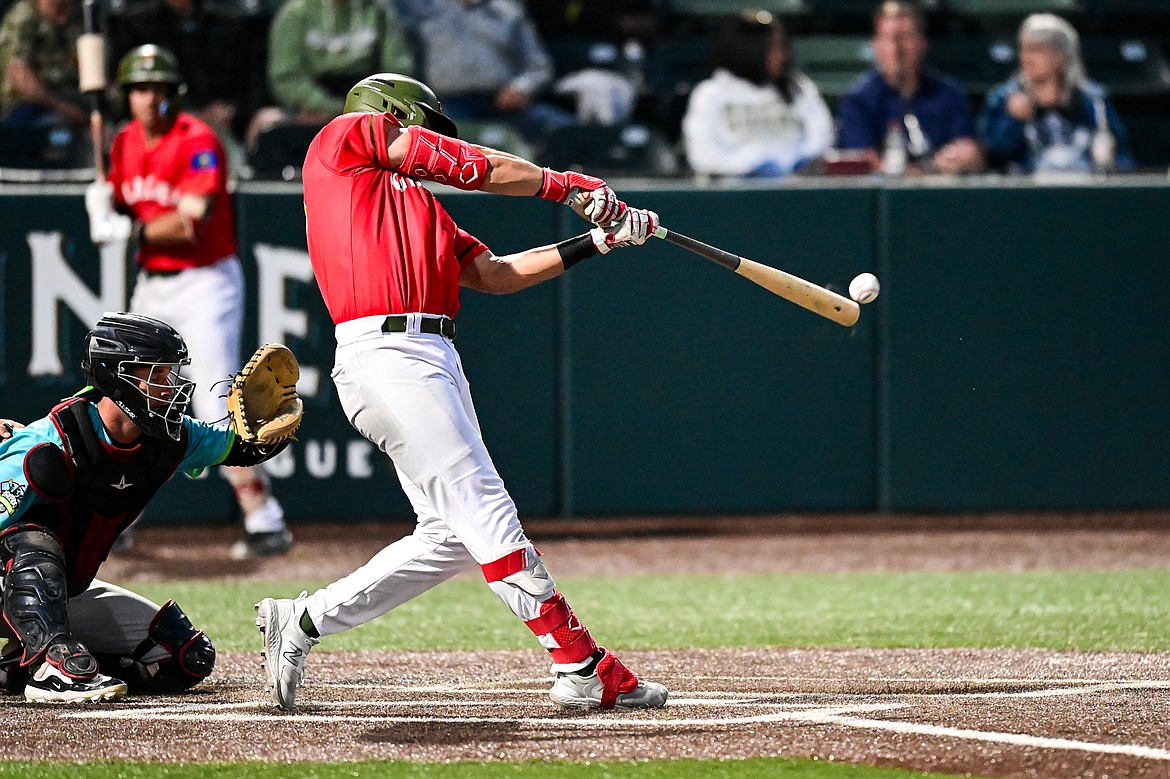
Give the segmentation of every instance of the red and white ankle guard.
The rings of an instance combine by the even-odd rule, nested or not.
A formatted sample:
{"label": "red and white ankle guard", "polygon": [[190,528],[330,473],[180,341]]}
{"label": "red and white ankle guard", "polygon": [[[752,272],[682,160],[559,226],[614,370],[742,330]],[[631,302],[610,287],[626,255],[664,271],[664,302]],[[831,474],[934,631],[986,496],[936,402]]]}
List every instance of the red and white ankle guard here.
{"label": "red and white ankle guard", "polygon": [[604,685],[600,707],[604,709],[610,709],[615,708],[617,697],[621,693],[628,693],[633,691],[637,688],[639,681],[637,676],[631,671],[611,652],[602,648],[604,655],[598,663],[597,668],[597,675]]}
{"label": "red and white ankle guard", "polygon": [[439,134],[417,125],[406,128],[411,140],[406,156],[396,171],[412,177],[433,181],[469,191],[481,189],[487,181],[489,163],[487,158],[479,149],[464,141]]}

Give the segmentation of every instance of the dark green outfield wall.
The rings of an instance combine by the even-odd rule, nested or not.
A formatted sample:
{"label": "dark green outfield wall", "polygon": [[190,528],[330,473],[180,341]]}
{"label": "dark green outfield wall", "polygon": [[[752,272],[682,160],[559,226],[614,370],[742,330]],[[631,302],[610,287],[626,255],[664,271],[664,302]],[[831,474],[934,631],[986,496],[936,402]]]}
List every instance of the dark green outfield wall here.
{"label": "dark green outfield wall", "polygon": [[[628,200],[656,208],[668,226],[841,291],[858,272],[873,270],[883,279],[883,294],[852,330],[822,320],[701,259],[660,242],[592,260],[555,282],[502,299],[466,292],[458,341],[489,447],[523,513],[532,516],[806,511],[1084,509],[1170,506],[1170,447],[1163,429],[1170,414],[1170,317],[1167,313],[1170,184],[1150,181],[1112,186],[1040,187],[989,182],[935,188],[906,185],[733,190],[620,188]],[[332,330],[307,268],[300,196],[294,187],[254,187],[238,195],[242,255],[249,278],[248,343],[280,339],[294,348],[306,369],[307,418],[298,448],[275,463],[276,488],[294,519],[409,515],[388,461],[349,428],[330,385]],[[86,327],[101,311],[123,306],[130,281],[116,252],[102,260],[87,239],[80,187],[33,188],[0,187],[0,324],[0,415],[31,419],[80,385],[79,344]],[[583,226],[566,210],[541,201],[444,192],[444,201],[458,222],[502,254],[569,236]],[[216,478],[172,482],[151,514],[152,521],[226,519],[232,509],[226,485]]]}

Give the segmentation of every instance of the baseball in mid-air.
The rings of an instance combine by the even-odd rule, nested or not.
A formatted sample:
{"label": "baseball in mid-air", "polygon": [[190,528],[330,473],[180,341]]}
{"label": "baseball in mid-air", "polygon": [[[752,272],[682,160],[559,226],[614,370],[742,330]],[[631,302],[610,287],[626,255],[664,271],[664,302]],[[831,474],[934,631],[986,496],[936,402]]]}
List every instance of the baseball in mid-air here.
{"label": "baseball in mid-air", "polygon": [[871,302],[877,298],[880,291],[880,284],[877,278],[874,274],[866,272],[858,275],[849,283],[849,293],[851,298],[855,301],[862,304],[866,304]]}

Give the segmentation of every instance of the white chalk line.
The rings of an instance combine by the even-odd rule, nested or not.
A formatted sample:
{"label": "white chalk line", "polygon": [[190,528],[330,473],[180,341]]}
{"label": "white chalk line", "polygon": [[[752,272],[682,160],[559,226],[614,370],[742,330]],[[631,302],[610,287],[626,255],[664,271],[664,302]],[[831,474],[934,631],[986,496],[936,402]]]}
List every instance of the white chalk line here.
{"label": "white chalk line", "polygon": [[[773,696],[733,697],[722,691],[703,692],[671,699],[668,708],[634,717],[595,716],[591,717],[453,716],[316,714],[307,712],[279,713],[264,705],[251,702],[219,703],[180,702],[139,707],[131,705],[65,712],[70,718],[127,720],[136,719],[235,723],[275,722],[376,725],[420,723],[461,725],[474,724],[506,724],[522,727],[646,731],[696,727],[718,728],[788,722],[797,722],[1048,749],[1119,755],[1170,762],[1170,750],[1134,744],[1108,744],[1025,734],[956,728],[895,720],[868,719],[856,715],[914,708],[912,703],[863,703],[841,706],[821,706],[777,701]],[[1170,682],[1152,680],[1125,682],[1098,680],[1079,686],[1074,680],[1052,680],[1067,685],[1044,690],[955,694],[953,698],[1040,698],[1147,689],[1170,689]],[[323,705],[333,709],[353,708],[414,709],[419,707],[485,709],[516,705],[514,701],[438,699],[430,700],[340,701]],[[787,707],[783,710],[750,715],[712,718],[670,716],[674,707]],[[500,694],[501,688],[458,688],[460,694]],[[455,692],[450,689],[396,687],[400,692]],[[354,688],[379,687],[384,694],[391,689],[381,685],[329,685]],[[936,698],[940,696],[910,693],[899,698]],[[531,689],[519,689],[513,692],[531,696]]]}

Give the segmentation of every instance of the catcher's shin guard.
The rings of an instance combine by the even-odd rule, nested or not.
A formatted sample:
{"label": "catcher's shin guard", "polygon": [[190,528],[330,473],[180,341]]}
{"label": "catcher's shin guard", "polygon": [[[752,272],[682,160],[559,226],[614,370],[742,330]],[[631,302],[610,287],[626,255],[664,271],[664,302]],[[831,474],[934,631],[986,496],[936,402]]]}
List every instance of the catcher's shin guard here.
{"label": "catcher's shin guard", "polygon": [[3,565],[4,578],[3,599],[3,616],[23,646],[20,665],[28,666],[41,660],[46,648],[59,636],[68,636],[67,587],[63,551],[58,541],[46,530],[37,526],[21,526],[0,537],[0,561]]}
{"label": "catcher's shin guard", "polygon": [[[168,600],[153,618],[148,630],[148,638],[141,643],[130,657],[99,656],[104,671],[124,679],[132,690],[139,692],[178,692],[191,688],[211,674],[217,657],[214,647],[202,630],[196,630],[188,618],[174,600]],[[166,654],[159,656],[158,648],[165,650]]]}

